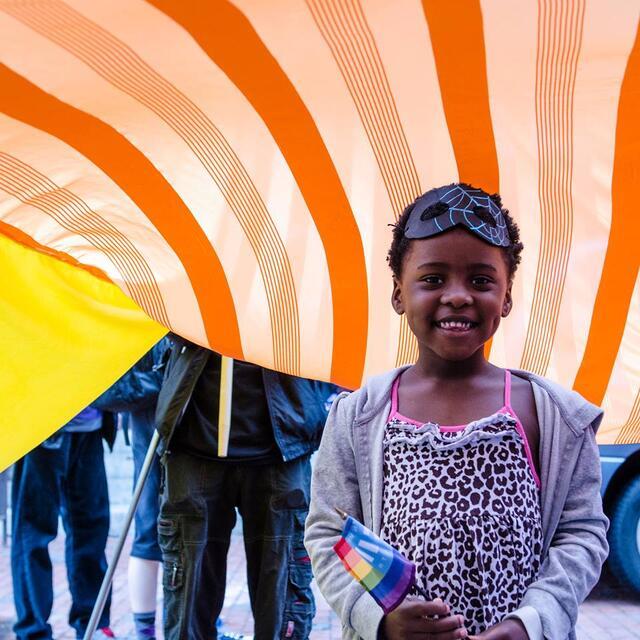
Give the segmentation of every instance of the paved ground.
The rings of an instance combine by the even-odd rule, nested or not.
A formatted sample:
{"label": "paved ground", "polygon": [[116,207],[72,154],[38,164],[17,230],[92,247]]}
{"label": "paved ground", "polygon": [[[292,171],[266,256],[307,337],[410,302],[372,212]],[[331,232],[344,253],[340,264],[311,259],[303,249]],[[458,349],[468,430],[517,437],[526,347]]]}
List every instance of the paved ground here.
{"label": "paved ground", "polygon": [[[581,609],[578,624],[578,640],[640,640],[640,596],[632,594],[617,584],[606,569],[603,578]],[[226,630],[250,636],[253,632],[248,595],[245,585],[245,565],[240,528],[234,531],[229,558],[228,583],[223,616]],[[131,467],[130,451],[120,440],[113,455],[107,455],[107,460],[112,506],[112,530],[110,535],[108,552],[110,557],[127,508],[131,487]],[[50,547],[54,569],[55,600],[52,622],[56,639],[63,640],[74,638],[74,634],[65,621],[70,603],[64,567],[64,540],[61,534]],[[112,609],[112,627],[119,638],[132,637],[133,632],[128,601],[126,577],[126,549],[115,576]],[[10,629],[15,616],[11,590],[9,548],[0,546],[0,640],[14,640]],[[317,612],[310,640],[338,640],[340,636],[340,625],[322,597],[316,592]]]}

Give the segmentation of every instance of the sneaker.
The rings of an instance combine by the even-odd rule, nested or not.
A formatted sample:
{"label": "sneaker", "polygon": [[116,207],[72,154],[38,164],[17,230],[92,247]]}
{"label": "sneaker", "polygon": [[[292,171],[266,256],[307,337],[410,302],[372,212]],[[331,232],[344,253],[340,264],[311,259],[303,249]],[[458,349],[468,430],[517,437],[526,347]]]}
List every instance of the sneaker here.
{"label": "sneaker", "polygon": [[228,633],[223,633],[218,635],[218,640],[244,640],[246,636],[240,635],[242,634]]}
{"label": "sneaker", "polygon": [[109,627],[105,627],[95,631],[92,637],[92,640],[108,640],[115,639],[116,637],[113,631]]}

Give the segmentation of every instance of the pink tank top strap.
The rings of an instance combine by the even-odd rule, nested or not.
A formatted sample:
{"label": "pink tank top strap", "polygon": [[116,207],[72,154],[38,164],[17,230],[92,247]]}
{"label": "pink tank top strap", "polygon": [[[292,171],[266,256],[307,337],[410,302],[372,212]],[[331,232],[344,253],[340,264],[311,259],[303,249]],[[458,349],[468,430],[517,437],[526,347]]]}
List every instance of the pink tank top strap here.
{"label": "pink tank top strap", "polygon": [[541,483],[533,461],[533,457],[526,433],[520,419],[514,410],[511,405],[511,381],[512,377],[511,372],[507,369],[505,369],[505,378],[504,407],[513,417],[516,421],[516,428],[523,441],[528,462],[533,476],[537,486],[540,487]]}
{"label": "pink tank top strap", "polygon": [[511,406],[511,372],[507,369],[505,369],[505,376],[504,399],[504,406],[511,411],[515,415]]}

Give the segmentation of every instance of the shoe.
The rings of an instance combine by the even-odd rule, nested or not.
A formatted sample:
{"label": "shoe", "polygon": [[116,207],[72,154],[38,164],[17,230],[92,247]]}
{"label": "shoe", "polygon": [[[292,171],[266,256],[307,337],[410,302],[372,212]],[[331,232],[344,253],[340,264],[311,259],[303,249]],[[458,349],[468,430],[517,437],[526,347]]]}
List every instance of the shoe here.
{"label": "shoe", "polygon": [[245,636],[240,634],[230,633],[224,633],[218,635],[218,640],[244,640]]}
{"label": "shoe", "polygon": [[95,631],[92,637],[92,640],[111,640],[116,638],[114,633],[109,627],[105,627]]}

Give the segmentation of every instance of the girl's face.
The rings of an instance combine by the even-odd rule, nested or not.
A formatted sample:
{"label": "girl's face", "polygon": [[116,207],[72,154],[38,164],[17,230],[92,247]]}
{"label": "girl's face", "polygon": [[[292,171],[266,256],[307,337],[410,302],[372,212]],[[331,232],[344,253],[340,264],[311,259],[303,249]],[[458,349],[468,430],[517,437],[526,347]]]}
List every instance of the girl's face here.
{"label": "girl's face", "polygon": [[434,355],[444,360],[461,361],[473,356],[496,331],[502,317],[506,317],[511,310],[512,302],[508,268],[504,250],[486,243],[462,228],[455,228],[442,234],[425,239],[413,240],[403,260],[401,277],[394,280],[392,303],[397,313],[406,314],[409,326],[418,340],[421,357]]}

